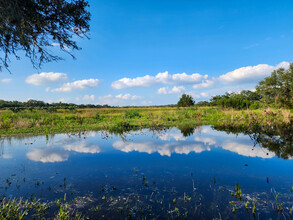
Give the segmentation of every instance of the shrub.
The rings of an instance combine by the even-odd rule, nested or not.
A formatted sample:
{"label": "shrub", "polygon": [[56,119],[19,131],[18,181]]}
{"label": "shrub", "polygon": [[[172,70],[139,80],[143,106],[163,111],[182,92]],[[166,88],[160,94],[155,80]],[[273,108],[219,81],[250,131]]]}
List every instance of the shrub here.
{"label": "shrub", "polygon": [[129,110],[125,111],[125,117],[129,119],[136,118],[140,118],[141,116],[137,110]]}

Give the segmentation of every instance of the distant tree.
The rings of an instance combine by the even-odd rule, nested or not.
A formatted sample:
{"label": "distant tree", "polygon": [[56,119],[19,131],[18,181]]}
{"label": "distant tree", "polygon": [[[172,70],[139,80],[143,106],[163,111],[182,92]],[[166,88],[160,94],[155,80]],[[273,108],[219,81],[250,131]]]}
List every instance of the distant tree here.
{"label": "distant tree", "polygon": [[35,68],[40,67],[43,63],[60,60],[62,58],[51,53],[48,49],[53,46],[58,46],[63,51],[68,53],[73,57],[74,57],[71,51],[80,49],[72,37],[75,35],[81,37],[85,36],[89,29],[90,14],[87,10],[88,4],[87,0],[0,0],[0,50],[2,55],[0,57],[0,71],[4,68],[8,69],[11,54],[18,59],[20,59],[18,52],[23,51],[25,52],[25,56],[29,58]]}
{"label": "distant tree", "polygon": [[187,107],[192,106],[196,103],[195,102],[192,96],[191,95],[183,94],[182,95],[180,99],[177,104],[180,107]]}

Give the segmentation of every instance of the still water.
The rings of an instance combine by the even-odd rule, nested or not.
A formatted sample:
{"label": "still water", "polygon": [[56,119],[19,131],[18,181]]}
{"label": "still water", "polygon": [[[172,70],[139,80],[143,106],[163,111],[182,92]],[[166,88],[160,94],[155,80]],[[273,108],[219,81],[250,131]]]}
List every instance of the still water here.
{"label": "still water", "polygon": [[[290,218],[290,211],[293,199],[293,162],[290,155],[285,159],[277,157],[274,152],[262,147],[262,143],[257,143],[249,135],[228,133],[214,129],[210,126],[201,126],[187,133],[175,128],[162,131],[155,131],[145,130],[128,132],[122,135],[116,135],[105,132],[88,132],[76,134],[62,134],[47,136],[43,136],[4,138],[0,139],[0,192],[1,198],[30,198],[35,197],[48,202],[61,198],[66,194],[68,201],[78,198],[79,203],[77,208],[88,218],[93,219],[105,218],[110,219],[124,218],[143,219],[187,218],[192,219],[247,219]],[[235,196],[240,189],[234,186],[239,184],[241,191],[241,196]],[[277,204],[282,205],[282,211],[277,211]]]}

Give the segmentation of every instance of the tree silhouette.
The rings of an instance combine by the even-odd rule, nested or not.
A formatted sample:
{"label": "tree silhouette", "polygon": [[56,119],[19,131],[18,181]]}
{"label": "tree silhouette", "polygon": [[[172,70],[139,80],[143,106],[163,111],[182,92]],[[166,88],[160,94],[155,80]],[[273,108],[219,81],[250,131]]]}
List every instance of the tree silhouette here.
{"label": "tree silhouette", "polygon": [[80,37],[87,36],[86,34],[89,30],[90,13],[85,9],[89,6],[87,0],[0,0],[0,49],[1,53],[0,58],[0,71],[2,71],[3,67],[9,71],[9,63],[11,55],[19,59],[18,51],[25,51],[25,56],[29,58],[35,68],[39,68],[43,63],[60,60],[62,58],[53,54],[48,49],[53,46],[57,46],[63,51],[70,54],[74,59],[74,57],[71,51],[80,49],[72,37],[75,35]]}

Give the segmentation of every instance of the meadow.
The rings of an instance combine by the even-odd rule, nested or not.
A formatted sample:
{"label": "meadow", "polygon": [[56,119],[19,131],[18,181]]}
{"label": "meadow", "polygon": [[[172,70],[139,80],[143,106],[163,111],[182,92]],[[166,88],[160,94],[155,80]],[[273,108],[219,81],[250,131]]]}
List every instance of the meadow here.
{"label": "meadow", "polygon": [[292,120],[292,111],[285,109],[271,109],[243,110],[225,109],[216,107],[142,107],[134,108],[111,108],[67,109],[58,109],[53,111],[45,110],[23,110],[19,112],[14,112],[10,110],[0,110],[0,135],[3,136],[17,134],[47,134],[73,132],[92,130],[94,131],[105,130],[116,132],[121,132],[131,130],[136,130],[146,128],[152,128],[156,129],[160,128],[179,127],[194,127],[198,125],[222,125],[237,126],[254,123],[266,124],[270,125],[279,123],[286,124],[290,124]]}

